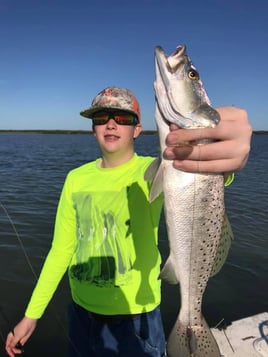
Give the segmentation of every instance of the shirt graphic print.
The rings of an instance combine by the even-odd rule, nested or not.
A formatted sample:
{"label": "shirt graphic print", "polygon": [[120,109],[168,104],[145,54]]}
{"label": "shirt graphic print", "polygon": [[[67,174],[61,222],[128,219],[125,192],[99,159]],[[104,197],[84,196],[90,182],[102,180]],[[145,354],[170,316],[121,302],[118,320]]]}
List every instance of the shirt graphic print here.
{"label": "shirt graphic print", "polygon": [[132,258],[133,247],[129,215],[126,196],[128,192],[126,187],[119,192],[107,192],[105,201],[103,192],[99,192],[92,194],[89,192],[79,192],[73,194],[74,207],[76,212],[76,238],[77,240],[75,252],[69,272],[72,278],[101,287],[121,286],[127,284],[131,281],[131,272],[133,264]]}

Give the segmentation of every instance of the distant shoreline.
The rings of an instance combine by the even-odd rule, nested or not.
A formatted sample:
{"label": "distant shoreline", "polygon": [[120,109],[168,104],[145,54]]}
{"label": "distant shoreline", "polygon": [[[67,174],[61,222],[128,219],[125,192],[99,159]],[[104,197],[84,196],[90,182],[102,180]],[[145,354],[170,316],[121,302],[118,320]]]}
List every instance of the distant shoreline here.
{"label": "distant shoreline", "polygon": [[[32,134],[88,134],[92,134],[94,133],[90,130],[37,130],[39,129],[31,130],[1,130],[0,128],[0,134],[25,134],[23,133]],[[157,131],[155,130],[144,130],[143,129],[142,134],[148,135],[152,135],[157,133]]]}
{"label": "distant shoreline", "polygon": [[[32,134],[92,134],[94,133],[90,130],[40,130],[36,129],[30,130],[1,130],[0,128],[0,134],[25,134],[23,133]],[[143,130],[142,133],[144,135],[152,135],[157,133],[157,130]],[[260,135],[268,135],[268,130],[260,130],[256,131],[253,131],[253,134]]]}

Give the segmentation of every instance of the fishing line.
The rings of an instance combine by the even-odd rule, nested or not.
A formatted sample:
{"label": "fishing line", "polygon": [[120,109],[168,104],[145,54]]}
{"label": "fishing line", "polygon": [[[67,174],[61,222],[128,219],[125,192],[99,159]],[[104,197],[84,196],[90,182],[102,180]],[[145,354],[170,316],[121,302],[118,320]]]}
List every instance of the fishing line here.
{"label": "fishing line", "polygon": [[36,281],[37,281],[37,276],[32,265],[25,248],[16,228],[7,210],[1,202],[0,200],[0,205],[4,212],[5,212],[6,216],[8,219],[15,233],[17,239],[19,243],[21,249],[24,255],[28,265]]}
{"label": "fishing line", "polygon": [[[7,210],[4,206],[0,200],[0,206],[3,210],[12,228],[19,243],[21,249],[23,253],[29,267],[34,277],[35,281],[35,283],[38,279],[37,275],[35,271],[28,255],[25,248],[21,238],[20,237],[14,223],[13,223],[12,219]],[[68,341],[76,352],[79,357],[83,357],[77,349],[72,340],[71,340],[65,327],[61,320],[59,315],[56,309],[52,303],[51,302],[49,308],[53,309],[54,315],[54,316],[61,327]],[[0,312],[2,316],[7,323],[8,328],[12,326],[9,321],[1,307],[0,308]],[[1,337],[5,344],[5,340],[4,337],[1,332]],[[10,330],[13,334],[13,330],[11,327]],[[27,357],[26,356],[25,352],[23,352],[25,357]]]}

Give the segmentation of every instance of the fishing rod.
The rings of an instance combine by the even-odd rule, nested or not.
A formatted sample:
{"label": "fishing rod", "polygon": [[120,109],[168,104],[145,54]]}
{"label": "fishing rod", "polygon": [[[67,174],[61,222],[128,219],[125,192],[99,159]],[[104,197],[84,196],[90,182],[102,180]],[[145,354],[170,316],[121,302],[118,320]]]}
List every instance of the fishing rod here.
{"label": "fishing rod", "polygon": [[[0,206],[4,212],[14,232],[20,247],[22,251],[28,265],[31,271],[35,281],[35,283],[38,279],[37,275],[31,262],[24,245],[21,238],[20,237],[15,225],[8,211],[2,203],[0,200]],[[61,320],[59,315],[55,306],[51,303],[49,307],[53,309],[54,315],[58,323],[61,327],[63,332],[64,332],[66,338],[76,352],[79,357],[83,357],[76,347],[72,340],[71,340],[65,327]],[[14,332],[11,324],[9,320],[1,306],[0,307],[0,313],[2,316],[10,332],[14,334]],[[22,352],[24,357],[27,357],[26,353],[23,347],[19,342],[16,347],[20,349]],[[5,345],[5,339],[1,332],[1,338],[4,342]]]}

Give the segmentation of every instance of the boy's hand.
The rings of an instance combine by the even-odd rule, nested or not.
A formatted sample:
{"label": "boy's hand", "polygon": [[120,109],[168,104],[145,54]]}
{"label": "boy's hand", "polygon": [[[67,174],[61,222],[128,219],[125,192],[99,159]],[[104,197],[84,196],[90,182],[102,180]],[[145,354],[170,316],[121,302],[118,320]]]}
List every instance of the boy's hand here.
{"label": "boy's hand", "polygon": [[[246,111],[242,109],[234,107],[221,107],[217,109],[221,117],[220,123],[214,128],[180,129],[176,125],[171,124],[169,133],[166,140],[167,147],[164,152],[164,157],[173,161],[173,166],[178,169],[189,172],[204,172],[219,173],[234,172],[242,169],[245,165],[249,156],[252,129],[249,123]],[[213,142],[201,145],[191,145],[190,142],[205,139],[213,140]]]}
{"label": "boy's hand", "polygon": [[13,357],[17,354],[19,354],[23,353],[23,349],[22,348],[25,343],[29,338],[33,332],[36,326],[37,322],[37,320],[24,317],[16,326],[13,331],[8,334],[6,341],[6,351],[9,356]]}

